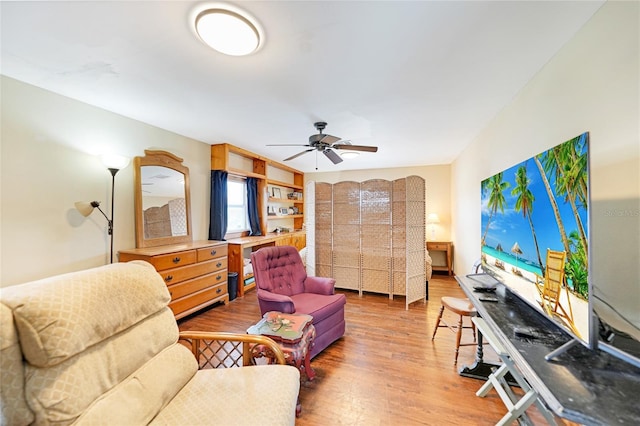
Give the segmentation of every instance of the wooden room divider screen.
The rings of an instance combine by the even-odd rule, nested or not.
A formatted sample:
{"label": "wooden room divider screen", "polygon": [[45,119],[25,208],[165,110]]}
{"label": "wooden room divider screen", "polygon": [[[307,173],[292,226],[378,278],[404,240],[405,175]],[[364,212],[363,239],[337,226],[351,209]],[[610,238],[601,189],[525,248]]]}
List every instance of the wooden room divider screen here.
{"label": "wooden room divider screen", "polygon": [[333,184],[318,182],[309,182],[305,190],[305,211],[307,242],[307,271],[309,275],[334,277],[337,288],[357,290],[361,296],[363,292],[370,292],[388,294],[391,299],[396,295],[405,297],[407,310],[410,303],[426,298],[425,258],[426,254],[425,239],[425,180],[417,175],[391,181],[377,179],[360,182],[346,181]]}

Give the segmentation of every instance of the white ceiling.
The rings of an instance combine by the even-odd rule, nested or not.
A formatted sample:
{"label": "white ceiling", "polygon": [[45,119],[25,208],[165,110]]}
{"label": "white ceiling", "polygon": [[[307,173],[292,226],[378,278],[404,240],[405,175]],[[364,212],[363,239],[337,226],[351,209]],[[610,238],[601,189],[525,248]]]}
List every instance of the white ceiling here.
{"label": "white ceiling", "polygon": [[[322,155],[317,156],[318,171],[449,164],[602,5],[603,1],[427,1],[235,2],[259,21],[266,34],[264,47],[248,57],[229,57],[211,50],[194,36],[188,17],[200,2],[178,1],[142,1],[2,2],[1,7],[1,70],[2,74],[206,143],[228,142],[279,161],[304,149],[296,147],[270,147],[266,144],[306,144],[315,121],[328,121],[326,133],[350,140],[354,144],[379,146],[378,154],[366,153],[335,166]],[[292,167],[308,172],[315,170],[316,153],[309,153],[289,162]]]}

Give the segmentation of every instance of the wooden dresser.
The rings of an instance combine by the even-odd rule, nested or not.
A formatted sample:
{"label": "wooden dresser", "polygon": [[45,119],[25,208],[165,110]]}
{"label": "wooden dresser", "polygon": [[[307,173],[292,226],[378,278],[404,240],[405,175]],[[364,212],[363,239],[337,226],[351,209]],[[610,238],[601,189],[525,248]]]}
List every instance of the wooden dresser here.
{"label": "wooden dresser", "polygon": [[177,320],[217,302],[228,303],[229,299],[227,283],[228,248],[226,242],[218,241],[195,241],[189,243],[125,250],[119,251],[119,262],[125,262],[135,260],[143,260],[152,264],[164,279],[171,295],[171,301],[169,305]]}

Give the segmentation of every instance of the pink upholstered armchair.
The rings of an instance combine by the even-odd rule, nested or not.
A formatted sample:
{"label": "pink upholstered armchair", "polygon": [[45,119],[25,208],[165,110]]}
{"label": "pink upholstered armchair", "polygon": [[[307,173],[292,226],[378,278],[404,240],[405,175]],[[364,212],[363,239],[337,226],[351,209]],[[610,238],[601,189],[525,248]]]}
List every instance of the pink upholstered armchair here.
{"label": "pink upholstered armchair", "polygon": [[262,314],[271,311],[275,311],[287,313],[299,313],[311,315],[316,329],[316,336],[311,354],[312,358],[336,340],[343,336],[345,331],[344,308],[346,301],[344,294],[334,294],[335,280],[331,278],[313,277],[307,275],[298,251],[293,246],[275,246],[263,248],[252,253],[252,263],[257,289],[257,296]]}

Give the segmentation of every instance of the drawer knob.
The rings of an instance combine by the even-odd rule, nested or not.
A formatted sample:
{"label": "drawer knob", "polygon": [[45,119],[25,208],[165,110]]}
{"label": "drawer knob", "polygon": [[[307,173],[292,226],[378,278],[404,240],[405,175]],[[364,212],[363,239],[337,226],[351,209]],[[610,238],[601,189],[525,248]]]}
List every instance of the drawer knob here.
{"label": "drawer knob", "polygon": [[166,276],[165,280],[166,282],[170,282],[173,278],[173,276],[171,275],[167,275],[169,276]]}
{"label": "drawer knob", "polygon": [[218,294],[222,291],[219,287],[217,290],[216,290],[217,295]]}
{"label": "drawer knob", "polygon": [[216,280],[220,280],[222,277],[223,276],[219,275],[216,277]]}
{"label": "drawer knob", "polygon": [[173,259],[173,263],[177,264],[178,263],[179,263],[181,259],[180,257],[176,257]]}
{"label": "drawer knob", "polygon": [[222,266],[222,263],[220,262],[219,261],[216,265],[216,267],[218,267]]}
{"label": "drawer knob", "polygon": [[216,255],[217,253],[217,251],[215,250],[213,250],[209,253],[212,255]]}

